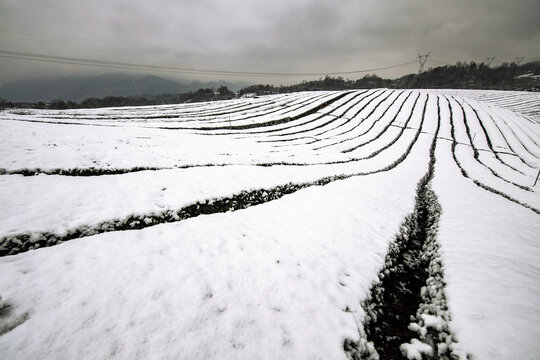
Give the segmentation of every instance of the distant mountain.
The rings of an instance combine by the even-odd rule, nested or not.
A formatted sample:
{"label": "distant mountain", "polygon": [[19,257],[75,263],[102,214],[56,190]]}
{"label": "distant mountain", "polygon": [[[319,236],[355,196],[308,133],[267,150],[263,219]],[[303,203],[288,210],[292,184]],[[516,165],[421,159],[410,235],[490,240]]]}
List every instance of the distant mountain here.
{"label": "distant mountain", "polygon": [[188,91],[185,85],[177,82],[150,75],[140,76],[118,73],[114,74],[101,75],[89,79],[79,86],[71,95],[70,100],[80,101],[90,97],[101,98],[108,96],[141,96],[147,94],[152,95],[156,95],[164,93],[179,93]]}
{"label": "distant mountain", "polygon": [[30,102],[45,101],[56,99],[72,99],[72,93],[83,84],[89,78],[76,76],[64,76],[51,79],[31,79],[14,81],[3,85],[0,89],[0,97],[10,101]]}
{"label": "distant mountain", "polygon": [[183,83],[152,75],[139,75],[120,73],[113,73],[94,77],[74,76],[66,76],[51,78],[30,79],[14,81],[3,85],[0,89],[0,97],[12,102],[29,102],[48,101],[59,99],[75,101],[79,102],[91,97],[100,98],[111,96],[133,96],[156,95],[168,93],[183,93],[197,90],[201,88],[216,88],[222,85],[226,86],[232,90],[238,90],[247,85],[246,83],[210,82],[199,82]]}

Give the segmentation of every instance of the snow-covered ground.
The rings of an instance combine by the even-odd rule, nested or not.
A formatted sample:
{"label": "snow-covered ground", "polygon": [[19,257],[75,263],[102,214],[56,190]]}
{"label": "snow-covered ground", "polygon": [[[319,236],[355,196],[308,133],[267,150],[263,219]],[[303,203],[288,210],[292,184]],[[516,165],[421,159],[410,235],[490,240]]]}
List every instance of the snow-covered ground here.
{"label": "snow-covered ground", "polygon": [[[345,359],[344,340],[360,338],[365,317],[361,302],[366,299],[406,216],[413,211],[418,182],[427,173],[432,140],[437,133],[433,186],[442,208],[437,236],[439,243],[456,352],[470,354],[476,359],[536,359],[540,353],[540,292],[537,285],[540,281],[540,183],[533,186],[540,167],[540,125],[535,116],[540,95],[515,93],[449,90],[373,90],[298,93],[219,102],[165,106],[60,111],[12,109],[0,113],[0,248],[6,256],[0,258],[0,359],[136,358]],[[271,196],[260,204],[235,211],[215,211],[187,219],[176,218],[144,224],[133,230],[114,227],[132,216],[160,218],[195,204],[209,204],[223,198],[237,201],[238,193],[260,190],[272,195],[284,186],[295,187],[291,194]],[[84,226],[96,234],[71,240],[67,235]],[[38,237],[70,241],[43,248]]]}

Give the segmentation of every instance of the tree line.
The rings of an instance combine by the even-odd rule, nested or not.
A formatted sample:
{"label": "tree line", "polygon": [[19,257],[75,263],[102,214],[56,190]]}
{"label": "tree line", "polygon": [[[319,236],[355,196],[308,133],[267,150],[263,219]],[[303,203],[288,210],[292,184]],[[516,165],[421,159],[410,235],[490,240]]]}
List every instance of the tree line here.
{"label": "tree line", "polygon": [[491,67],[483,63],[467,62],[459,62],[454,65],[449,65],[431,68],[424,72],[417,74],[409,74],[393,80],[380,78],[376,75],[367,75],[357,80],[347,80],[340,77],[327,77],[313,81],[304,81],[298,84],[288,86],[256,85],[249,86],[240,90],[240,95],[251,93],[259,95],[268,94],[315,90],[335,90],[385,88],[411,89],[424,88],[471,89],[522,90],[540,91],[540,82],[537,76],[540,76],[540,60],[519,66],[515,63],[504,63],[496,67]]}
{"label": "tree line", "polygon": [[[540,90],[540,83],[534,75],[540,75],[540,62],[529,63],[519,66],[515,63],[505,63],[496,67],[491,67],[482,62],[478,64],[474,62],[466,63],[459,62],[454,65],[443,66],[434,68],[422,73],[414,75],[408,75],[397,79],[397,85],[404,88],[442,88],[465,89],[483,89],[506,90]],[[523,76],[530,75],[529,77]]]}
{"label": "tree line", "polygon": [[238,95],[225,86],[222,86],[216,89],[212,88],[205,88],[190,92],[184,93],[154,95],[132,96],[109,96],[101,98],[89,98],[84,100],[79,103],[72,101],[65,101],[62,99],[58,99],[47,102],[42,101],[35,103],[17,103],[4,100],[0,98],[0,109],[19,107],[42,109],[53,109],[58,110],[84,108],[116,107],[131,106],[140,106],[170,104],[212,101],[233,99]]}
{"label": "tree line", "polygon": [[359,79],[355,80],[327,76],[318,80],[304,81],[297,84],[284,86],[275,86],[267,84],[260,84],[247,86],[236,93],[224,86],[214,89],[208,88],[186,93],[137,96],[110,96],[102,98],[89,98],[78,103],[59,99],[50,102],[26,103],[13,103],[0,98],[0,109],[15,107],[20,107],[46,109],[64,109],[87,108],[133,106],[154,105],[225,100],[248,95],[263,95],[304,91],[386,88],[399,88],[403,89],[424,88],[523,90],[540,91],[540,60],[517,66],[517,63],[504,63],[496,67],[491,67],[483,63],[467,62],[459,62],[455,64],[431,68],[424,72],[417,74],[409,74],[396,79],[385,79],[373,74],[367,75]]}

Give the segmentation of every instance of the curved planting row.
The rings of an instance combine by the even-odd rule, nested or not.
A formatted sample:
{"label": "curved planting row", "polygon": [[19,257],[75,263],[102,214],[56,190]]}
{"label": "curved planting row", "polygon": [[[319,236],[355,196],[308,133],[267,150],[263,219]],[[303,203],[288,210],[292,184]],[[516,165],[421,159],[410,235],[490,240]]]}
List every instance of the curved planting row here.
{"label": "curved planting row", "polygon": [[279,103],[274,103],[269,106],[261,106],[256,102],[249,105],[249,109],[244,108],[237,111],[231,112],[224,111],[200,118],[187,116],[187,118],[179,122],[172,119],[168,121],[157,121],[149,125],[157,128],[173,130],[189,130],[196,131],[201,134],[209,134],[218,135],[225,131],[230,135],[235,128],[243,129],[244,125],[251,125],[256,127],[256,124],[263,123],[282,117],[286,117],[290,113],[306,111],[312,107],[329,100],[337,94],[326,92],[321,92],[317,93],[312,93],[308,96],[299,97],[285,98]]}
{"label": "curved planting row", "polygon": [[[131,121],[120,113],[98,121],[99,128],[86,127],[80,118],[73,121],[77,126],[52,124],[46,119],[23,114],[18,120],[42,122],[24,125],[12,120],[0,121],[4,145],[0,144],[0,195],[6,199],[0,222],[0,256],[8,256],[102,233],[141,229],[207,215],[236,211],[278,200],[283,206],[254,209],[235,216],[211,216],[194,221],[137,232],[97,238],[54,249],[5,259],[13,275],[42,268],[39,256],[64,254],[67,269],[86,269],[85,263],[71,265],[67,250],[78,252],[80,244],[95,249],[121,241],[119,249],[144,244],[137,252],[145,256],[154,249],[166,256],[177,253],[167,260],[175,273],[187,247],[179,247],[204,224],[218,221],[213,235],[202,234],[205,254],[203,260],[214,265],[218,255],[224,261],[213,269],[221,281],[211,285],[212,308],[204,295],[200,318],[205,320],[218,304],[220,321],[229,326],[235,311],[221,306],[227,281],[236,282],[239,269],[262,270],[260,280],[283,272],[288,286],[283,304],[308,294],[318,296],[329,306],[336,320],[331,343],[336,354],[356,359],[470,359],[469,351],[478,354],[467,335],[480,312],[466,312],[460,305],[478,298],[458,291],[480,283],[470,271],[503,273],[507,263],[525,273],[536,253],[508,256],[508,263],[498,261],[502,249],[509,249],[520,235],[533,243],[536,227],[522,229],[499,223],[491,218],[507,200],[519,205],[501,209],[514,216],[540,214],[538,191],[532,186],[539,158],[540,126],[477,102],[440,92],[380,89],[376,90],[297,94],[195,106],[173,107],[160,118],[160,108],[133,110]],[[340,180],[388,172],[398,166],[402,169],[381,176],[329,186],[333,196],[318,197],[321,191],[305,191],[304,196],[313,196],[326,229],[348,229],[345,243],[334,230],[320,236],[320,248],[313,247],[310,235],[320,235],[318,216],[301,244],[295,240],[296,222],[273,232],[286,206],[294,205],[293,218],[314,214],[303,211],[308,203],[282,197],[313,186],[323,186]],[[263,245],[262,267],[257,263],[261,257],[225,251],[228,245],[259,244],[261,214],[270,214],[268,242]],[[333,268],[315,292],[305,292],[302,286],[313,287],[314,282],[301,277],[304,264],[320,264],[313,259],[328,259]],[[489,247],[496,236],[508,241],[508,247],[495,247],[487,259],[495,260],[496,270],[483,263],[486,252],[477,247],[478,233],[490,226],[496,229],[484,236]],[[327,216],[325,207],[340,206],[333,194],[362,203],[361,211],[342,210],[340,216]],[[254,300],[253,305],[270,308],[275,325],[292,312],[288,308]],[[244,268],[232,265],[231,279],[220,273],[230,258],[255,260]],[[29,294],[8,289],[2,293],[13,309]],[[365,261],[337,256],[352,245],[372,259]],[[265,254],[276,245],[298,248],[284,258]],[[300,348],[318,338],[301,335],[306,344],[277,338],[283,346]],[[482,333],[480,345],[506,338]],[[466,216],[477,213],[481,226],[471,226]],[[475,266],[460,274],[470,252]],[[475,211],[491,207],[490,198],[498,209],[485,215]],[[193,280],[205,287],[205,275],[195,274]],[[486,314],[483,331],[498,314]],[[265,332],[268,318],[255,314]],[[224,238],[221,225],[236,228]],[[314,306],[308,306],[306,319],[312,320]],[[412,186],[425,173],[417,185],[413,208]],[[360,224],[358,236],[349,224]],[[527,341],[535,336],[517,331]],[[532,285],[517,278],[517,286]],[[525,276],[536,280],[535,269]],[[295,319],[289,329],[304,323]],[[143,268],[141,278],[152,279]],[[352,191],[354,186],[364,186],[363,191]],[[373,214],[381,214],[374,227]],[[481,275],[479,279],[505,279]],[[370,192],[381,193],[369,201]],[[389,243],[386,255],[380,246]],[[162,235],[170,232],[166,245]],[[473,210],[460,214],[467,205]],[[320,250],[321,257],[309,255]],[[125,266],[127,275],[134,266]],[[29,321],[20,329],[32,327]],[[375,229],[367,235],[361,230]],[[394,197],[388,204],[379,202]],[[248,237],[243,226],[248,222]],[[232,242],[217,242],[230,237]],[[369,209],[379,207],[372,215]]]}
{"label": "curved planting row", "polygon": [[335,93],[331,94],[319,101],[315,101],[307,106],[303,106],[296,113],[292,112],[291,116],[283,116],[259,122],[248,122],[238,125],[229,124],[225,121],[219,126],[209,126],[195,127],[179,126],[171,127],[159,126],[160,129],[177,130],[211,131],[223,130],[227,132],[233,130],[243,130],[268,127],[297,120],[314,113],[323,108],[339,100],[350,93],[347,92],[340,93]]}
{"label": "curved planting row", "polygon": [[[385,92],[380,92],[374,96],[375,93],[365,96],[358,101],[350,101],[342,104],[329,112],[326,112],[293,127],[300,127],[300,130],[285,132],[282,131],[294,128],[291,126],[284,127],[277,129],[271,129],[265,134],[259,134],[259,138],[268,135],[264,140],[257,140],[262,143],[273,143],[275,148],[294,146],[306,145],[301,149],[293,151],[308,151],[313,152],[333,145],[335,147],[328,150],[337,154],[337,149],[335,146],[347,141],[347,139],[339,139],[343,136],[347,136],[351,139],[357,139],[357,135],[353,137],[349,135],[370,119],[371,115],[383,104],[385,100],[391,101],[390,106],[386,107],[379,119],[383,117],[395,102],[401,97],[402,93],[398,92],[387,91]],[[357,116],[375,100],[383,96],[382,100],[375,104],[369,113],[363,118]],[[323,145],[328,139],[334,144]],[[303,143],[297,141],[301,139],[306,139],[307,141]],[[311,146],[316,143],[317,147]]]}
{"label": "curved planting row", "polygon": [[59,168],[51,169],[29,168],[25,168],[13,170],[7,170],[3,168],[0,168],[0,175],[21,175],[25,176],[48,175],[78,176],[92,176],[111,175],[115,175],[145,171],[150,171],[163,170],[166,168],[145,167],[123,168],[104,168],[89,167],[85,168],[69,168],[65,169]]}
{"label": "curved planting row", "polygon": [[421,135],[426,115],[426,103],[423,108],[419,127],[412,138],[397,147],[388,159],[394,159],[390,162],[380,164],[372,171],[359,171],[342,174],[337,170],[335,175],[323,177],[313,181],[298,183],[291,183],[270,188],[247,191],[243,191],[235,195],[221,198],[215,198],[203,200],[176,210],[167,210],[157,213],[153,212],[137,215],[132,215],[126,218],[106,221],[93,226],[82,226],[69,230],[64,234],[45,232],[22,233],[5,236],[0,239],[0,255],[10,255],[36,248],[55,245],[68,240],[105,232],[133,229],[139,229],[161,223],[179,221],[199,215],[238,210],[277,199],[285,195],[310,186],[318,186],[325,185],[331,182],[356,176],[364,176],[388,171],[396,167],[407,158]]}
{"label": "curved planting row", "polygon": [[490,135],[490,139],[495,139],[502,138],[503,142],[500,146],[504,151],[495,151],[500,157],[505,159],[507,163],[511,163],[515,168],[519,168],[519,171],[526,172],[531,169],[535,169],[534,160],[526,150],[522,143],[519,140],[514,132],[508,127],[505,119],[499,115],[493,113],[487,113],[491,126],[488,130],[491,129]]}
{"label": "curved planting row", "polygon": [[288,101],[275,102],[272,107],[264,108],[257,106],[252,107],[252,110],[248,112],[244,110],[236,114],[236,116],[232,116],[232,114],[221,114],[222,118],[214,117],[215,119],[205,122],[208,124],[219,124],[225,126],[247,120],[258,119],[268,115],[276,116],[285,115],[287,114],[315,104],[319,101],[325,101],[323,100],[331,95],[327,93],[323,93],[317,94],[317,93],[310,96],[305,96],[301,98],[283,99]]}
{"label": "curved planting row", "polygon": [[[102,171],[103,174],[122,173],[131,168],[184,168],[206,166],[222,166],[244,164],[259,166],[288,165],[292,166],[344,164],[371,158],[384,152],[407,133],[418,129],[417,121],[419,117],[413,114],[421,102],[421,94],[413,91],[376,90],[372,91],[312,93],[302,97],[296,96],[298,108],[284,108],[279,110],[281,116],[269,121],[260,121],[271,118],[254,114],[249,116],[257,119],[254,123],[235,124],[231,118],[229,127],[226,120],[212,119],[213,126],[188,127],[177,130],[181,136],[184,131],[195,131],[206,138],[219,134],[236,143],[245,140],[252,140],[272,146],[272,151],[251,153],[252,161],[236,160],[233,153],[228,161],[218,161],[192,162],[187,159],[157,167],[142,165],[129,167],[112,165]],[[472,147],[474,162],[500,180],[524,191],[529,191],[536,171],[535,140],[532,135],[529,146],[523,138],[523,130],[510,127],[505,119],[494,118],[498,114],[492,114],[470,103],[459,104],[459,100],[453,99],[454,117],[462,118],[457,129],[463,128],[462,135],[457,141],[459,150],[462,145]],[[31,173],[71,174],[70,169],[84,169],[89,167],[72,167],[60,172],[58,166],[38,171],[32,165],[5,168],[5,173]],[[97,175],[96,167],[92,167],[90,172]],[[145,124],[140,123],[135,128],[144,128]],[[327,97],[327,101],[321,101],[320,96]],[[170,138],[178,135],[169,133]]]}
{"label": "curved planting row", "polygon": [[[398,108],[392,106],[403,96],[403,92],[386,91],[380,93],[376,96],[371,97],[368,101],[362,104],[354,104],[350,107],[340,116],[336,116],[335,121],[339,118],[345,118],[336,126],[331,126],[328,128],[324,128],[317,132],[312,132],[326,125],[336,122],[331,120],[321,125],[310,127],[296,133],[302,135],[295,138],[291,138],[276,140],[267,140],[267,142],[287,142],[305,138],[309,138],[311,140],[304,143],[294,143],[283,146],[279,145],[275,147],[300,146],[311,151],[317,151],[326,149],[330,152],[342,152],[346,154],[347,150],[340,150],[338,146],[349,142],[358,143],[359,137],[367,134],[373,129],[374,125],[384,117],[390,109],[396,110]],[[408,93],[405,99],[401,99],[401,104],[398,113],[412,93]],[[378,110],[383,111],[378,117],[374,118],[373,115]],[[370,110],[366,115],[360,116],[365,109]],[[384,132],[379,132],[379,134],[374,136],[372,140],[376,139]],[[371,105],[374,107],[367,107],[377,99],[381,100]],[[355,145],[351,145],[357,148],[362,146]],[[367,126],[368,130],[361,130]]]}
{"label": "curved planting row", "polygon": [[[263,138],[275,135],[279,136],[279,133],[301,126],[309,125],[313,121],[321,118],[326,114],[323,112],[330,113],[332,112],[323,106],[319,106],[315,111],[310,111],[295,117],[295,118],[303,121],[290,124],[286,123],[279,124],[273,127],[255,131],[228,132],[224,134],[239,135],[252,138]],[[375,91],[363,91],[355,93],[351,92],[350,95],[354,98],[362,96],[359,103],[372,96],[375,94],[377,98],[385,92],[383,91],[377,90]],[[340,108],[346,106],[348,102],[341,102],[335,105]],[[285,115],[290,115],[288,111]],[[351,106],[355,106],[355,103]]]}
{"label": "curved planting row", "polygon": [[[486,132],[482,122],[478,116],[478,114],[472,107],[468,106],[467,110],[472,110],[472,114],[467,115],[465,106],[462,104],[458,103],[460,109],[468,140],[473,152],[474,160],[480,165],[490,171],[492,175],[508,183],[527,191],[530,191],[529,187],[509,180],[499,175],[498,171],[505,173],[507,177],[511,178],[514,170],[501,161],[496,153],[492,148],[490,139]],[[472,136],[471,126],[472,127],[479,123],[481,130],[476,128]],[[517,181],[521,180],[524,184],[524,179],[520,179],[520,175],[516,174],[518,178]],[[494,159],[497,161],[490,161]],[[488,161],[490,164],[486,164]]]}
{"label": "curved planting row", "polygon": [[[463,162],[472,163],[481,163],[476,160],[478,151],[472,144],[473,142],[469,132],[467,136],[470,142],[466,144],[459,143],[456,138],[456,127],[463,123],[465,128],[468,120],[464,117],[461,123],[455,121],[455,115],[465,116],[461,111],[455,111],[456,107],[463,109],[460,104],[453,98],[447,99],[449,112],[449,119],[451,128],[452,148],[452,156],[454,161],[461,171],[463,176],[470,179],[478,186],[493,193],[497,194],[511,201],[528,208],[539,214],[538,208],[527,203],[530,197],[527,191],[517,187],[510,188],[504,184],[509,184],[490,172],[491,178],[485,173],[482,174],[483,180],[477,179],[481,176],[477,174],[471,174],[478,171],[479,167],[475,165],[465,167]],[[463,148],[470,147],[469,150]],[[487,179],[490,183],[485,183]]]}
{"label": "curved planting row", "polygon": [[[292,158],[286,159],[278,152],[270,161],[263,158],[259,159],[256,154],[248,164],[255,166],[267,166],[282,165],[295,166],[318,165],[332,165],[350,163],[371,158],[393,146],[403,135],[412,131],[405,144],[412,139],[414,133],[420,130],[419,125],[420,115],[422,111],[418,111],[418,101],[422,97],[417,93],[413,103],[413,92],[395,92],[388,91],[375,93],[371,98],[363,97],[358,104],[355,102],[346,106],[347,102],[337,104],[337,108],[345,114],[354,111],[356,115],[366,113],[366,120],[349,128],[348,132],[342,131],[346,138],[339,140],[339,136],[331,135],[332,140],[338,139],[337,143],[331,148],[326,148],[326,154],[332,155],[329,157],[319,151],[315,152],[311,149],[307,149],[307,154],[310,158],[300,160]],[[30,166],[5,169],[8,174],[24,173],[28,175],[41,173],[67,175],[79,173],[87,173],[91,175],[125,173],[135,169],[158,169],[158,167],[138,166],[132,168],[109,166],[101,171],[96,166],[67,168],[63,171],[57,167],[38,169]],[[243,161],[237,161],[233,160],[228,162],[211,161],[198,163],[181,162],[159,167],[159,169],[172,168],[181,168],[238,165],[247,163]],[[354,146],[357,150],[346,155],[344,149],[338,146],[346,142],[348,147]],[[371,129],[378,129],[377,133],[364,131],[363,123]],[[281,128],[279,125],[269,126],[268,132]],[[369,104],[384,95],[383,99],[368,108]],[[315,116],[319,116],[314,109],[310,109]],[[414,125],[411,127],[409,122],[414,118]],[[376,122],[380,122],[381,126],[372,126]],[[380,105],[389,102],[389,106]],[[400,119],[400,124],[394,123]],[[388,131],[391,125],[393,130]],[[378,113],[377,117],[371,116]],[[403,122],[404,126],[398,126]]]}
{"label": "curved planting row", "polygon": [[[195,116],[189,115],[180,121],[173,119],[163,124],[155,124],[155,126],[165,127],[162,125],[166,124],[165,128],[178,129],[176,123],[180,122],[183,127],[201,128],[222,126],[223,127],[234,125],[265,121],[266,118],[278,116],[283,113],[300,109],[330,96],[332,94],[324,93],[315,93],[301,96],[286,96],[262,105],[260,102],[249,103],[245,106],[237,109],[210,113]],[[217,130],[216,134],[221,133]]]}
{"label": "curved planting row", "polygon": [[237,112],[254,108],[253,105],[257,105],[261,108],[270,107],[274,106],[278,102],[283,102],[287,103],[295,99],[311,97],[303,94],[296,97],[279,96],[253,99],[243,99],[227,101],[211,102],[204,102],[189,104],[133,107],[126,108],[91,109],[56,111],[52,117],[56,119],[71,118],[86,120],[127,120],[150,119],[176,119],[179,121],[202,117],[210,118],[225,113]]}
{"label": "curved planting row", "polygon": [[536,124],[540,123],[540,94],[537,92],[511,91],[481,90],[443,90],[442,93],[465,97],[479,101],[487,104],[491,107],[495,106],[501,109],[507,109],[512,111],[508,113],[517,113],[522,114],[524,119],[531,123]]}
{"label": "curved planting row", "polygon": [[[16,111],[11,112],[12,118],[24,120],[26,115],[30,115],[37,120],[42,120],[46,122],[65,124],[97,124],[113,126],[128,123],[140,123],[146,126],[151,125],[148,121],[156,120],[162,123],[190,123],[200,125],[214,120],[219,116],[225,116],[230,117],[235,114],[239,116],[246,113],[251,114],[248,118],[253,117],[252,112],[258,111],[258,116],[272,113],[294,105],[298,103],[308,103],[316,100],[325,95],[320,93],[308,93],[300,95],[296,94],[246,100],[242,99],[229,101],[197,103],[197,105],[187,104],[179,105],[165,105],[161,106],[117,108],[104,109],[54,110],[24,111],[20,113]],[[15,115],[23,115],[18,117]]]}
{"label": "curved planting row", "polygon": [[[321,134],[313,133],[311,132],[322,129],[322,134],[335,129],[334,123],[345,115],[334,115],[332,111],[329,113],[323,113],[319,116],[308,123],[302,124],[301,130],[280,134],[270,135],[270,137],[280,137],[280,139],[262,141],[265,142],[274,142],[293,141],[303,136],[318,136]],[[346,117],[346,123],[342,122],[338,128],[350,122],[365,121],[370,118],[373,113],[385,100],[389,100],[394,93],[389,91],[385,98],[374,107],[370,114],[367,115],[364,119],[360,119],[356,116]],[[400,94],[399,93],[394,98],[386,110],[398,99]],[[319,137],[317,140],[321,141],[332,137]],[[348,107],[347,111],[348,111],[359,103],[355,103]],[[282,137],[290,136],[293,135],[297,135],[297,137],[287,138],[283,139]],[[345,131],[343,135],[348,135],[350,131]],[[344,103],[341,107],[348,104]],[[338,110],[339,108],[334,109]]]}
{"label": "curved planting row", "polygon": [[[395,160],[394,154],[414,143],[422,131],[428,97],[419,92],[387,90],[335,92],[316,95],[330,98],[325,102],[313,102],[313,94],[304,97],[302,101],[310,101],[296,117],[281,118],[275,123],[260,123],[237,126],[235,130],[223,130],[222,135],[231,136],[230,141],[235,141],[238,133],[244,135],[239,140],[281,139],[277,151],[251,154],[251,160],[235,160],[235,155],[229,156],[230,161],[214,161],[191,163],[187,160],[169,165],[153,166],[113,166],[47,167],[39,168],[30,166],[6,167],[1,170],[2,174],[19,174],[27,176],[41,174],[79,176],[93,176],[119,174],[148,170],[180,168],[246,165],[268,167],[325,165],[332,166],[354,164],[361,170],[365,161],[378,159],[383,167]],[[453,157],[464,173],[478,185],[502,194],[506,197],[535,210],[539,209],[533,197],[530,201],[529,194],[533,191],[535,150],[530,147],[536,145],[533,135],[527,149],[523,144],[523,129],[508,126],[507,122],[486,111],[473,103],[460,103],[454,96],[442,100],[448,102],[449,120],[452,130],[446,137],[453,142]],[[302,144],[286,140],[291,135],[299,134],[308,138],[314,135],[320,137]],[[252,131],[252,127],[261,127],[256,131]]]}
{"label": "curved planting row", "polygon": [[[338,145],[348,140],[362,141],[361,146],[355,146],[355,151],[345,158],[342,156],[348,151],[339,150],[339,148],[332,149],[334,153],[339,155],[342,159],[323,161],[317,161],[316,159],[319,154],[315,153],[310,160],[299,162],[292,160],[277,162],[256,163],[259,166],[272,166],[276,165],[293,166],[320,165],[332,165],[358,162],[370,159],[378,155],[391,147],[399,141],[403,142],[405,146],[416,139],[422,130],[422,126],[428,98],[425,98],[418,104],[421,95],[419,92],[412,103],[412,107],[405,112],[401,112],[403,106],[411,97],[412,93],[409,93],[398,108],[397,103],[394,107],[395,113],[391,114],[392,118],[384,125],[386,130],[393,125],[400,129],[395,134],[388,131],[381,131],[373,135],[369,140],[365,140],[359,135],[368,136],[372,135],[366,131],[353,137],[348,136],[348,138],[337,142]],[[394,125],[398,117],[407,116],[402,126]],[[391,106],[385,108],[380,116],[372,121],[376,122],[383,118],[387,113]],[[391,105],[396,103],[397,98],[404,93],[399,93],[397,97],[393,99]],[[369,112],[370,116],[374,113],[379,104]],[[413,130],[408,135],[404,137],[406,130]],[[413,119],[414,123],[411,128],[411,119]],[[372,130],[374,126],[368,125]],[[383,134],[387,136],[382,139]],[[368,147],[369,143],[373,146]]]}
{"label": "curved planting row", "polygon": [[319,142],[329,139],[335,138],[337,136],[349,133],[352,130],[360,125],[361,121],[355,117],[353,113],[354,111],[358,112],[357,108],[360,106],[360,102],[353,104],[346,109],[342,114],[337,115],[331,114],[331,116],[334,116],[342,121],[333,126],[317,131],[310,134],[311,136],[316,137],[313,141],[307,144]]}
{"label": "curved planting row", "polygon": [[[378,155],[392,146],[400,140],[407,142],[420,132],[427,102],[427,97],[419,103],[421,95],[419,92],[412,102],[412,106],[406,111],[401,111],[407,101],[411,99],[412,93],[409,93],[399,106],[396,102],[397,96],[392,102],[393,110],[398,112],[388,114],[393,117],[386,120],[383,126],[383,130],[373,134],[365,130],[359,129],[360,133],[353,137],[346,134],[347,138],[340,141],[334,144],[335,149],[330,149],[339,154],[352,153],[343,160],[321,161],[311,160],[306,162],[300,163],[292,161],[284,161],[278,164],[295,166],[302,165],[318,165],[341,164],[355,162],[370,159]],[[382,119],[387,113],[391,106],[387,106],[383,111],[381,115],[371,121],[376,122]],[[336,146],[346,142],[352,143],[353,149],[349,148],[342,150]],[[398,117],[406,116],[401,125],[395,125]],[[411,130],[408,140],[404,137],[406,130]],[[393,132],[388,131],[391,126],[395,126],[397,131]],[[373,130],[374,126],[368,124],[369,128]],[[415,122],[411,128],[411,119]],[[375,108],[369,114],[374,113]],[[401,92],[398,97],[402,95]]]}
{"label": "curved planting row", "polygon": [[[391,93],[387,91],[382,91],[370,99],[370,100],[357,109],[353,114],[348,117],[356,121],[356,124],[352,127],[343,131],[333,135],[333,137],[338,137],[346,135],[349,136],[344,139],[338,140],[325,145],[319,146],[314,148],[314,150],[318,150],[340,144],[346,141],[355,139],[355,136],[351,137],[350,134],[357,130],[361,126],[363,125],[365,120],[371,116],[379,107],[383,102],[387,100]],[[366,109],[372,109],[364,116],[360,118],[360,114]],[[369,106],[373,106],[372,108]]]}
{"label": "curved planting row", "polygon": [[[340,103],[333,107],[322,109],[308,122],[301,124],[295,124],[294,126],[284,127],[277,131],[273,131],[268,137],[272,138],[276,137],[280,138],[305,133],[309,131],[316,130],[328,125],[344,117],[344,114],[352,108],[356,106],[364,100],[368,96],[367,92],[360,92],[355,94],[351,94],[350,98],[346,99]],[[267,140],[270,141],[279,141],[280,139],[275,140]]]}
{"label": "curved planting row", "polygon": [[[408,93],[408,94],[402,101],[393,116],[375,136],[370,139],[359,144],[353,145],[344,150],[341,150],[342,153],[348,153],[360,148],[376,140],[389,129],[390,126],[395,125],[394,123],[398,115],[400,115],[404,105],[410,97],[412,93]],[[378,118],[374,119],[369,127],[364,131],[357,136],[361,137],[367,134],[381,121],[387,113],[392,107],[396,101],[404,93],[400,93],[386,108],[381,114]],[[412,110],[406,122],[403,127],[405,129],[413,113]],[[412,109],[414,109],[419,98],[420,94],[419,93],[413,104]],[[376,109],[374,109],[368,116],[365,120],[369,119]]]}
{"label": "curved planting row", "polygon": [[508,155],[517,158],[522,161],[517,154],[516,155],[511,146],[496,122],[494,121],[492,116],[484,111],[481,114],[479,107],[474,107],[469,105],[474,112],[477,120],[478,120],[488,147],[493,155],[500,163],[514,171],[526,176],[522,170],[518,169],[519,165],[512,165],[513,161],[509,161]]}

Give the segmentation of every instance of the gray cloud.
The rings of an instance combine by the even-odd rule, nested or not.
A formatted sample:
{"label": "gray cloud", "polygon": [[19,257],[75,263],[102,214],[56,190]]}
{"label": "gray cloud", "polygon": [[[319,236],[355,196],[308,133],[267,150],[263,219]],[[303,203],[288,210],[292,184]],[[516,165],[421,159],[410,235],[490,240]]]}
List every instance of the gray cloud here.
{"label": "gray cloud", "polygon": [[[208,0],[189,1],[165,0],[158,1],[116,0],[101,2],[78,0],[0,0],[0,49],[5,50],[166,66],[269,72],[332,72],[381,67],[414,60],[417,53],[431,51],[434,60],[451,63],[458,61],[481,61],[488,56],[497,56],[497,62],[510,61],[517,56],[535,57],[540,55],[540,26],[537,17],[540,12],[540,3],[536,0],[445,0],[378,0],[300,0],[296,1],[282,0],[232,0],[228,1]],[[109,72],[105,69],[0,58],[0,83],[26,76]],[[378,73],[383,76],[396,76],[415,71],[417,66],[412,65]],[[261,77],[252,81],[264,80],[279,83],[301,79],[267,78]]]}

